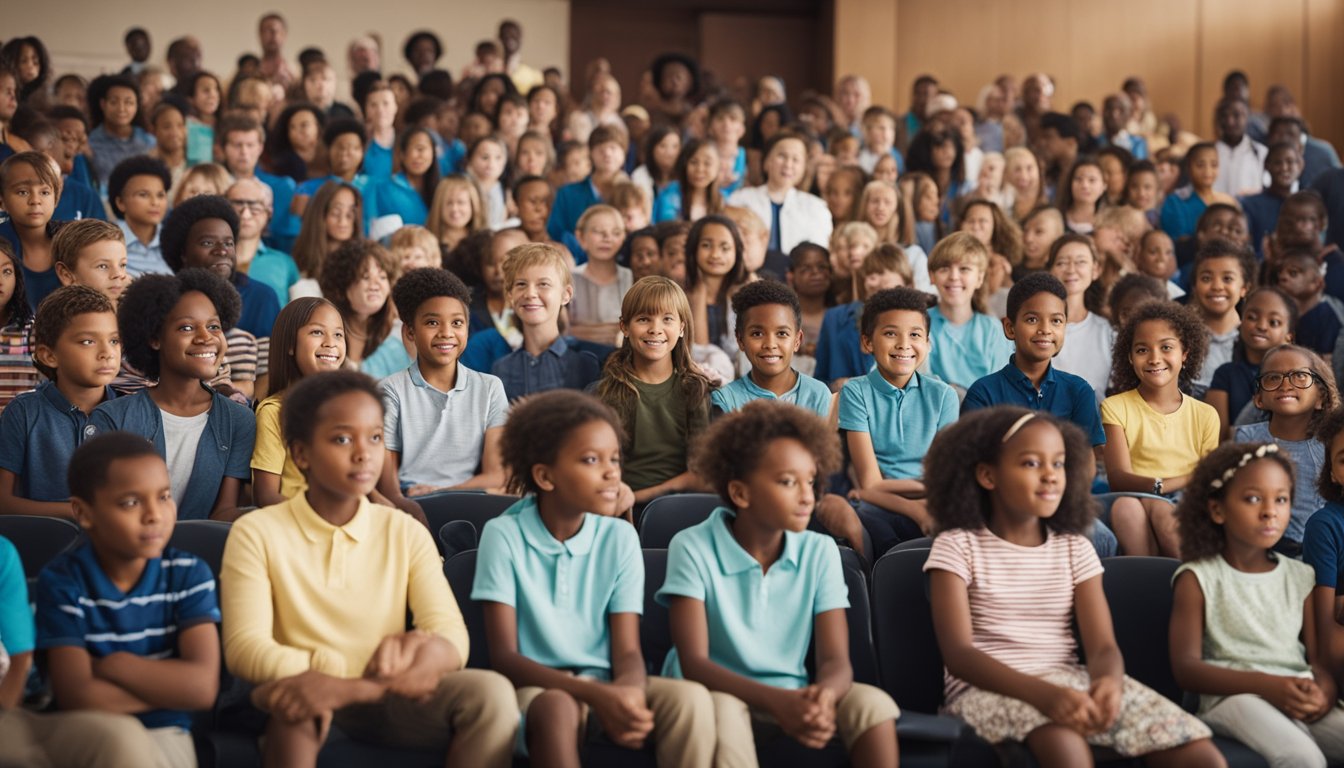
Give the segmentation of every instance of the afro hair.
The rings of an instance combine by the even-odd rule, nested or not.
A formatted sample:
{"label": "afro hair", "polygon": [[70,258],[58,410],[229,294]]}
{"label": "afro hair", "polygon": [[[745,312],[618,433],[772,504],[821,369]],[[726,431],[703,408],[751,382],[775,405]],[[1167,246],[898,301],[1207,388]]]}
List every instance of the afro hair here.
{"label": "afro hair", "polygon": [[159,355],[150,343],[159,338],[166,318],[184,295],[195,290],[204,294],[215,307],[224,330],[230,330],[237,322],[241,309],[241,299],[236,289],[224,279],[206,269],[189,268],[172,275],[146,274],[133,281],[122,295],[117,314],[124,359],[149,379],[157,379],[160,372]]}
{"label": "afro hair", "polygon": [[[1175,512],[1181,545],[1180,558],[1186,562],[1198,560],[1219,554],[1224,549],[1225,535],[1222,525],[1213,521],[1210,515],[1210,502],[1222,500],[1229,491],[1238,471],[1253,460],[1267,460],[1277,462],[1286,472],[1295,487],[1299,481],[1295,476],[1294,463],[1285,452],[1264,450],[1270,444],[1229,442],[1221,445],[1201,459],[1192,474]],[[1224,480],[1219,488],[1211,487],[1214,480]],[[1232,478],[1224,479],[1228,470],[1233,470]],[[1255,458],[1258,451],[1261,457]]]}
{"label": "afro hair", "polygon": [[928,310],[931,297],[926,292],[903,286],[879,291],[870,296],[864,304],[860,324],[861,336],[871,337],[876,328],[881,315],[890,311],[901,310],[917,312],[922,316],[927,330],[930,322]]}
{"label": "afro hair", "polygon": [[555,389],[524,398],[512,407],[501,438],[500,449],[503,462],[510,472],[511,490],[527,493],[537,493],[541,490],[532,474],[533,466],[554,464],[560,449],[573,431],[591,422],[605,422],[611,426],[619,441],[624,434],[615,412],[593,396],[573,390]]}
{"label": "afro hair", "polygon": [[1194,379],[1202,369],[1208,346],[1208,331],[1193,309],[1186,306],[1166,301],[1149,301],[1141,304],[1134,309],[1116,336],[1112,353],[1111,389],[1112,393],[1121,393],[1139,387],[1139,377],[1130,358],[1135,336],[1138,328],[1143,322],[1160,321],[1168,323],[1179,340],[1185,356],[1178,378],[1180,389],[1187,392]]}
{"label": "afro hair", "polygon": [[1015,321],[1022,306],[1030,299],[1041,293],[1048,293],[1055,296],[1067,304],[1067,290],[1061,281],[1053,275],[1047,272],[1031,272],[1014,283],[1008,292],[1006,307],[1006,316],[1010,321]]}
{"label": "afro hair", "polygon": [[734,334],[740,340],[744,331],[745,317],[750,309],[764,305],[781,305],[789,310],[795,319],[795,327],[802,327],[802,313],[799,299],[793,289],[783,283],[772,280],[761,280],[743,285],[732,297],[731,306],[736,316]]}
{"label": "afro hair", "polygon": [[170,170],[162,161],[147,155],[134,155],[119,162],[109,174],[107,198],[115,215],[124,221],[125,213],[117,201],[129,180],[137,176],[151,176],[159,178],[163,184],[165,192],[172,186],[172,175]]}
{"label": "afro hair", "polygon": [[690,469],[706,481],[727,505],[732,505],[728,487],[731,482],[744,479],[758,469],[769,444],[777,439],[795,439],[813,454],[817,464],[815,479],[819,488],[826,478],[840,467],[842,458],[838,436],[835,430],[813,412],[795,405],[756,399],[741,409],[718,418],[697,438],[690,459]]}
{"label": "afro hair", "polygon": [[437,297],[447,297],[459,300],[465,309],[469,309],[471,305],[471,289],[466,286],[461,279],[446,269],[429,267],[410,270],[397,281],[392,290],[392,299],[399,315],[405,323],[411,324],[415,322],[417,312],[424,302]]}
{"label": "afro hair", "polygon": [[175,206],[164,221],[160,231],[160,240],[162,255],[168,266],[176,272],[182,270],[188,236],[192,227],[201,220],[219,219],[228,223],[235,239],[239,231],[239,216],[225,196],[215,195],[200,195],[189,199]]}

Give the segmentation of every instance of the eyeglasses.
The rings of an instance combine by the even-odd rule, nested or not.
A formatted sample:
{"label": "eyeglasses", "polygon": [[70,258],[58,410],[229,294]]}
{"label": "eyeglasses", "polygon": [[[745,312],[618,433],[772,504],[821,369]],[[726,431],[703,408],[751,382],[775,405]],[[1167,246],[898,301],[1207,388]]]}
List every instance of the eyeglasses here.
{"label": "eyeglasses", "polygon": [[1312,387],[1319,377],[1315,372],[1304,369],[1288,371],[1287,373],[1273,372],[1262,374],[1258,379],[1259,388],[1263,391],[1275,391],[1281,388],[1286,379],[1295,389],[1306,389]]}
{"label": "eyeglasses", "polygon": [[245,212],[249,212],[254,215],[261,215],[265,213],[267,209],[265,202],[258,200],[229,200],[230,204],[240,216]]}

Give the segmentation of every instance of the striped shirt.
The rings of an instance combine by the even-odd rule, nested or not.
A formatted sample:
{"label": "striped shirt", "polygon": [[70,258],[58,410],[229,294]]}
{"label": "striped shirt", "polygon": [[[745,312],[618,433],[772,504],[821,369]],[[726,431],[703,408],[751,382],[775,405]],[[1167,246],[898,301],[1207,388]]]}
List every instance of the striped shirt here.
{"label": "striped shirt", "polygon": [[29,319],[24,325],[11,325],[0,328],[0,412],[19,394],[33,390],[44,379],[33,365],[31,335],[33,322]]}
{"label": "striped shirt", "polygon": [[[1103,573],[1101,564],[1090,542],[1080,535],[1049,533],[1044,544],[1032,548],[1009,543],[984,528],[976,530],[954,529],[937,535],[923,570],[944,570],[961,577],[967,584],[974,648],[1015,670],[1031,676],[1078,665],[1077,646],[1072,630],[1075,586]],[[969,684],[945,672],[945,701],[949,703],[970,688]]]}
{"label": "striped shirt", "polygon": [[[201,622],[220,622],[215,579],[209,567],[193,555],[167,547],[160,558],[148,559],[142,577],[128,593],[114,585],[97,562],[92,545],[87,542],[51,561],[39,574],[36,592],[37,649],[74,646],[85,649],[95,660],[117,652],[128,652],[149,659],[178,658],[178,634]],[[135,714],[148,729],[173,726],[190,728],[190,718],[186,712],[158,709]]]}

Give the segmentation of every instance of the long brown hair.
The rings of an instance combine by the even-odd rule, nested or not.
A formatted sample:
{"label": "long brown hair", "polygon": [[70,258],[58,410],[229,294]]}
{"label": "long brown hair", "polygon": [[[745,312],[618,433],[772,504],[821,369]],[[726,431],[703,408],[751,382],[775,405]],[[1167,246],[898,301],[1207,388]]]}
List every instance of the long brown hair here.
{"label": "long brown hair", "polygon": [[363,226],[362,196],[356,188],[344,182],[328,181],[320,187],[309,202],[303,214],[299,233],[295,241],[292,256],[303,277],[320,278],[321,268],[331,248],[327,236],[325,218],[335,196],[342,189],[348,190],[354,195],[354,240],[360,239]]}
{"label": "long brown hair", "polygon": [[[346,326],[347,350],[347,362],[351,357],[351,326],[357,319],[347,296],[348,289],[358,281],[366,263],[371,261],[388,275],[390,285],[392,276],[396,274],[396,267],[390,253],[376,242],[356,238],[344,244],[331,254],[320,281],[323,296],[337,308]],[[393,301],[389,293],[382,308],[369,317],[365,325],[366,338],[360,353],[361,360],[367,357],[380,346],[389,335],[395,318]]]}
{"label": "long brown hair", "polygon": [[303,377],[295,356],[298,334],[303,327],[308,324],[319,307],[326,306],[340,313],[340,309],[327,299],[318,297],[299,297],[288,303],[277,316],[272,331],[268,357],[270,375],[269,386],[271,395],[281,393]]}

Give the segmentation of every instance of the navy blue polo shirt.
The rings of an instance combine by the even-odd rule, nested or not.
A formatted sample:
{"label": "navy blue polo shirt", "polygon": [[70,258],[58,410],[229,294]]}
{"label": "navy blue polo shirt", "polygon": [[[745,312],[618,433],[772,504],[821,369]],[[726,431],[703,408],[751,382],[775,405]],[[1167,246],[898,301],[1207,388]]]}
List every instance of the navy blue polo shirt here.
{"label": "navy blue polo shirt", "polygon": [[1104,445],[1105,439],[1095,393],[1091,386],[1081,377],[1049,367],[1038,391],[1024,371],[1015,366],[1015,353],[1002,369],[979,379],[971,385],[961,406],[961,412],[965,414],[977,409],[1001,405],[1012,405],[1045,411],[1061,419],[1072,422],[1085,432],[1093,446]]}
{"label": "navy blue polo shirt", "polygon": [[239,293],[242,303],[242,310],[236,326],[241,329],[250,333],[258,339],[269,338],[280,309],[279,299],[273,288],[266,284],[251,279],[245,274],[235,272],[232,278],[232,283]]}
{"label": "navy blue polo shirt", "polygon": [[560,336],[538,356],[533,356],[523,346],[495,360],[490,372],[502,381],[507,398],[511,402],[527,395],[554,389],[567,388],[581,391],[601,377],[601,367],[597,356],[591,352],[574,347],[566,337]]}
{"label": "navy blue polo shirt", "polygon": [[[91,435],[90,416],[69,402],[52,381],[45,381],[33,391],[18,395],[0,414],[0,467],[17,475],[16,495],[33,501],[61,502],[69,499],[66,469],[72,455],[85,438]],[[109,387],[105,387],[104,403],[113,399],[117,394]]]}

